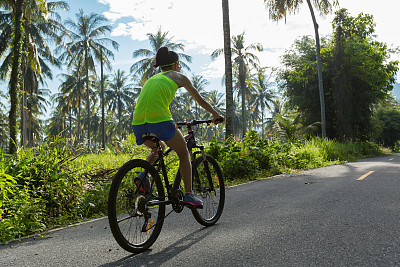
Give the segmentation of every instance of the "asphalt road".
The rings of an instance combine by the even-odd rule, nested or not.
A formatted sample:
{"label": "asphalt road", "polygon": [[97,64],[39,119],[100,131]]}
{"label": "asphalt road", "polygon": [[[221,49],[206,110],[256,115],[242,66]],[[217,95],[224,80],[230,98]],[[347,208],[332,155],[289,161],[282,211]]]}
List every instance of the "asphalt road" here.
{"label": "asphalt road", "polygon": [[280,176],[234,187],[228,190],[225,209],[220,221],[214,227],[204,228],[195,221],[188,209],[180,214],[172,214],[167,218],[160,236],[151,249],[141,254],[133,255],[120,248],[111,235],[106,218],[67,228],[46,233],[43,238],[25,239],[21,242],[13,242],[6,245],[0,245],[0,266],[400,266],[400,230],[399,226],[400,212],[400,153],[395,155],[363,160],[357,162],[323,168],[297,174]]}

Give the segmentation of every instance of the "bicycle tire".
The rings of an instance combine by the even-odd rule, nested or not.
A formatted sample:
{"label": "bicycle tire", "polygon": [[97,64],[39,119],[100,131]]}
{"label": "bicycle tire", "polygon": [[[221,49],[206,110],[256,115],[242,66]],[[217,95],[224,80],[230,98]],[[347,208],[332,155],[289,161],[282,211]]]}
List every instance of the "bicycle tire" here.
{"label": "bicycle tire", "polygon": [[[197,157],[192,164],[193,179],[192,180],[194,193],[203,201],[203,209],[192,209],[193,215],[197,222],[204,226],[212,226],[218,221],[223,211],[225,199],[225,189],[223,175],[218,163],[212,156],[206,154],[206,161],[204,161],[202,156]],[[209,175],[207,169],[207,165],[209,170]]]}
{"label": "bicycle tire", "polygon": [[[115,239],[120,246],[127,251],[134,253],[140,253],[148,249],[157,239],[161,231],[165,214],[165,205],[149,205],[149,200],[155,202],[165,200],[164,188],[158,173],[153,166],[146,161],[139,159],[134,159],[126,163],[122,166],[114,177],[109,193],[108,204],[108,218],[111,231]],[[150,186],[149,192],[140,192],[133,180],[141,171],[145,171],[149,174]]]}

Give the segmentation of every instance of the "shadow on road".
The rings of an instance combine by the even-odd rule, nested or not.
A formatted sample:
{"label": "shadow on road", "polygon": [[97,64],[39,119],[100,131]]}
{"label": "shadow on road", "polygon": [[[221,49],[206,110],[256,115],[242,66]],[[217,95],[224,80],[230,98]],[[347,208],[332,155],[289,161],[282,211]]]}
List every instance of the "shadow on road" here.
{"label": "shadow on road", "polygon": [[[213,232],[218,230],[218,224],[211,227],[205,227],[183,237],[165,249],[159,252],[152,254],[152,248],[140,254],[133,254],[111,263],[108,263],[100,266],[108,267],[119,266],[159,266],[180,254],[208,236]],[[157,246],[157,240],[156,242],[153,246]]]}

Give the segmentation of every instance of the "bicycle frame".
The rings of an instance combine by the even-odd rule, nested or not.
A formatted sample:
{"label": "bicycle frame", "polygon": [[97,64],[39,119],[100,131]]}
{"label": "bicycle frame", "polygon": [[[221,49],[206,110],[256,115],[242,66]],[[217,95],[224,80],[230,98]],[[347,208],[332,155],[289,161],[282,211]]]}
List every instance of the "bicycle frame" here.
{"label": "bicycle frame", "polygon": [[[163,153],[159,138],[152,137],[152,140],[156,145],[157,150],[155,151],[158,155],[158,159],[152,164],[156,169],[159,174],[160,170],[164,179],[166,190],[167,188],[167,200],[158,202],[158,204],[166,204],[164,205],[172,204],[173,202],[176,190],[179,190],[179,185],[180,187],[182,177],[181,176],[179,170],[177,172],[175,176],[174,182],[172,186],[170,185],[164,159],[164,157],[168,156],[173,150],[168,147]],[[192,163],[198,154],[202,154],[204,161],[206,158],[204,150],[204,146],[197,144],[192,127],[192,123],[177,123],[178,127],[181,126],[186,126],[188,131],[184,138],[187,144],[191,161]],[[211,119],[206,121],[195,121],[196,125],[202,123],[211,123]],[[192,152],[196,147],[201,151]],[[208,166],[206,163],[206,170],[209,174]],[[153,186],[153,184],[150,185]]]}

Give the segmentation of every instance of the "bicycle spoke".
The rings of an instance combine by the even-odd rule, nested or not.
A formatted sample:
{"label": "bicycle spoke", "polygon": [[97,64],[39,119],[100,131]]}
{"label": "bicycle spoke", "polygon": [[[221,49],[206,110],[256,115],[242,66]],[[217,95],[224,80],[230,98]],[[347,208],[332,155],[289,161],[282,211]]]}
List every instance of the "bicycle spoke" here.
{"label": "bicycle spoke", "polygon": [[[110,227],[117,242],[125,249],[132,252],[140,252],[148,248],[156,239],[160,232],[165,212],[165,205],[159,205],[165,199],[161,181],[152,176],[156,173],[149,163],[141,160],[133,160],[122,167],[115,177],[110,191],[109,202],[109,215]],[[146,182],[142,179],[148,179]]]}
{"label": "bicycle spoke", "polygon": [[203,202],[203,210],[192,210],[194,216],[199,223],[206,226],[209,226],[213,224],[218,220],[222,213],[225,197],[225,189],[222,174],[218,165],[218,164],[211,156],[207,155],[207,159],[205,162],[201,156],[195,160],[193,164],[193,186],[195,194],[201,198]]}

